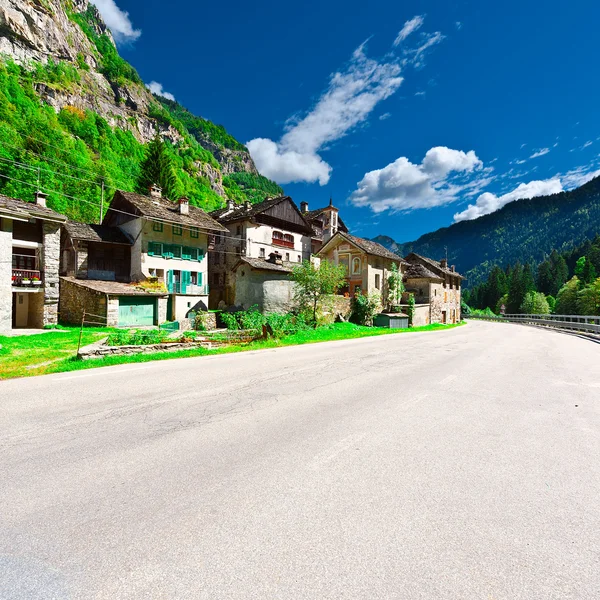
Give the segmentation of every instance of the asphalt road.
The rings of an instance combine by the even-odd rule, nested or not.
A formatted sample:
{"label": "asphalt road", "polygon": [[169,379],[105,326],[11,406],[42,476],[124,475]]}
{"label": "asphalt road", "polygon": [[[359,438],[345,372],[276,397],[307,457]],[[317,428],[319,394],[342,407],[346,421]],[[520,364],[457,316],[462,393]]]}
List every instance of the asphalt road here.
{"label": "asphalt road", "polygon": [[0,599],[23,599],[344,599],[579,600],[600,598],[600,345],[577,337],[515,325],[475,322],[459,329],[155,363],[0,382]]}

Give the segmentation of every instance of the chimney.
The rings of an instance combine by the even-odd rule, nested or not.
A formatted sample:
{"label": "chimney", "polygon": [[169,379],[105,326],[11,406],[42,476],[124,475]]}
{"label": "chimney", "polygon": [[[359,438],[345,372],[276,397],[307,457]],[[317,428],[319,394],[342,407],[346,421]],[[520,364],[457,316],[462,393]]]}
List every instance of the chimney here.
{"label": "chimney", "polygon": [[235,204],[233,200],[229,199],[228,198],[227,205],[227,210],[230,211],[234,210]]}
{"label": "chimney", "polygon": [[47,195],[41,191],[38,190],[35,195],[35,204],[39,206],[45,208],[47,207],[46,201],[47,199]]}
{"label": "chimney", "polygon": [[451,265],[450,269],[451,269],[452,272],[455,272],[455,265]]}
{"label": "chimney", "polygon": [[446,258],[442,258],[440,262],[440,266],[444,269],[447,269],[448,265],[447,259]]}
{"label": "chimney", "polygon": [[271,254],[270,252],[267,262],[274,264],[281,265],[283,264],[282,255],[281,253],[277,252],[272,252]]}
{"label": "chimney", "polygon": [[303,213],[307,213],[308,211],[308,203],[304,201],[302,202],[301,203],[301,212]]}
{"label": "chimney", "polygon": [[246,210],[250,210],[252,206],[252,203],[250,201],[246,200],[244,203],[245,208]]}
{"label": "chimney", "polygon": [[179,199],[179,211],[181,215],[188,215],[189,213],[189,201],[187,197],[183,197]]}
{"label": "chimney", "polygon": [[152,184],[149,189],[150,197],[157,198],[162,198],[162,188],[157,185],[158,184]]}

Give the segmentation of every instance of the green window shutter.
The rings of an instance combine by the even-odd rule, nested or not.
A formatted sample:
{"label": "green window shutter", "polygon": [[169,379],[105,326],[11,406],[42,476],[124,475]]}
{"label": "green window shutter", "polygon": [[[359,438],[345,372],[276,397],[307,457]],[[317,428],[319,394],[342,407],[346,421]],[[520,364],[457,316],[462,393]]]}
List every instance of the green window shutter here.
{"label": "green window shutter", "polygon": [[198,272],[197,275],[197,285],[200,286],[203,284],[203,274],[202,272]]}
{"label": "green window shutter", "polygon": [[174,271],[171,270],[167,271],[167,288],[170,293],[174,292],[173,291],[173,272]]}
{"label": "green window shutter", "polygon": [[174,258],[181,258],[182,256],[182,247],[178,245],[173,245],[171,248],[172,253]]}
{"label": "green window shutter", "polygon": [[162,252],[162,256],[165,258],[173,258],[173,249],[172,245],[168,244],[163,244]]}
{"label": "green window shutter", "polygon": [[199,253],[197,248],[190,248],[188,249],[190,253],[189,259],[194,261],[198,260],[198,255]]}
{"label": "green window shutter", "polygon": [[202,261],[205,255],[205,250],[203,249],[198,249],[198,255],[197,259],[198,261]]}
{"label": "green window shutter", "polygon": [[182,258],[186,260],[192,260],[192,253],[193,249],[189,247],[184,246],[182,249]]}
{"label": "green window shutter", "polygon": [[181,276],[181,293],[187,293],[187,289],[191,282],[191,273],[188,271],[182,271]]}
{"label": "green window shutter", "polygon": [[149,242],[148,245],[148,255],[152,256],[159,255],[161,254],[162,250],[162,244],[154,242]]}

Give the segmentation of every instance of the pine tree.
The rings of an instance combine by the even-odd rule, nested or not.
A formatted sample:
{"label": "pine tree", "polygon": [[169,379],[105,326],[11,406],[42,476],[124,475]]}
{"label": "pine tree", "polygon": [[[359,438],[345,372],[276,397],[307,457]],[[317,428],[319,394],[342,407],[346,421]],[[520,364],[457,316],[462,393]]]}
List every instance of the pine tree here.
{"label": "pine tree", "polygon": [[593,283],[596,279],[596,271],[594,266],[590,260],[586,257],[585,263],[582,271],[580,279],[584,285],[589,285]]}
{"label": "pine tree", "polygon": [[529,290],[527,288],[527,283],[524,277],[524,270],[520,262],[517,262],[511,272],[511,276],[509,288],[507,309],[507,313],[511,314],[515,314],[519,312],[525,296]]}
{"label": "pine tree", "polygon": [[174,200],[178,196],[179,184],[173,165],[173,161],[163,140],[157,135],[148,145],[146,152],[146,156],[141,166],[140,174],[137,187],[140,193],[147,194],[150,187],[155,184],[159,185],[163,191],[163,195]]}
{"label": "pine tree", "polygon": [[545,294],[550,294],[554,291],[555,279],[555,274],[550,260],[545,260],[538,266],[537,281],[537,289]]}

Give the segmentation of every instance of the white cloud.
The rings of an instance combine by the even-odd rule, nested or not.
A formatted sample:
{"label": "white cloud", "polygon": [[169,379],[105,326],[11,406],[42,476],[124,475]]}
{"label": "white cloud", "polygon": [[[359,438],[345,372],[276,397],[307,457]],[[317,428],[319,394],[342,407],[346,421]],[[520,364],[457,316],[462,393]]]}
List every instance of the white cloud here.
{"label": "white cloud", "polygon": [[463,24],[461,23],[463,22],[457,21],[456,20],[455,25],[458,30],[462,29]]}
{"label": "white cloud", "polygon": [[591,165],[584,166],[581,166],[569,171],[560,177],[564,185],[565,189],[570,190],[581,186],[596,177],[600,176],[600,169],[595,169],[595,167]]}
{"label": "white cloud", "polygon": [[303,117],[288,121],[285,133],[278,142],[263,138],[252,139],[247,145],[259,171],[264,175],[281,184],[293,182],[318,182],[324,186],[329,180],[331,168],[317,153],[327,148],[327,145],[342,138],[357,126],[366,120],[378,103],[392,95],[401,85],[400,67],[394,58],[379,61],[367,58],[363,44],[354,52],[347,68],[331,75],[329,84],[312,109]]}
{"label": "white cloud", "polygon": [[424,91],[419,91],[415,93],[415,96],[425,96],[426,94],[426,92]]}
{"label": "white cloud", "polygon": [[545,155],[549,153],[551,149],[547,148],[541,148],[533,153],[529,158],[532,159],[540,157]]}
{"label": "white cloud", "polygon": [[152,93],[170,100],[175,101],[174,95],[164,90],[162,84],[155,81],[153,81],[145,85]]}
{"label": "white cloud", "polygon": [[122,10],[117,6],[114,0],[93,0],[103,19],[112,32],[116,42],[121,43],[133,42],[139,38],[141,34],[141,30],[135,30],[129,17],[129,13]]}
{"label": "white cloud", "polygon": [[587,142],[583,144],[581,148],[582,150],[592,145],[593,143],[593,142],[588,140]]}
{"label": "white cloud", "polygon": [[421,34],[422,39],[421,43],[417,47],[405,50],[404,52],[405,56],[405,64],[411,64],[416,68],[420,68],[424,66],[424,60],[428,50],[444,40],[445,36],[440,33],[442,32],[433,32],[435,33]]}
{"label": "white cloud", "polygon": [[422,16],[417,15],[405,23],[404,25],[398,34],[393,44],[394,46],[398,46],[401,43],[412,33],[416,31],[421,28],[424,22],[424,15]]}
{"label": "white cloud", "polygon": [[379,120],[386,120],[391,117],[391,113],[387,112],[379,116]]}
{"label": "white cloud", "polygon": [[469,205],[467,209],[454,215],[454,222],[474,219],[497,210],[509,203],[518,200],[553,194],[563,191],[563,187],[560,178],[556,177],[551,179],[532,181],[528,183],[521,183],[512,191],[500,196],[487,192],[480,195],[475,204]]}
{"label": "white cloud", "polygon": [[358,206],[368,206],[377,213],[387,210],[409,210],[443,205],[457,200],[460,192],[471,190],[480,183],[476,180],[468,183],[454,181],[449,175],[454,174],[466,174],[482,167],[482,163],[473,151],[467,153],[444,147],[436,147],[429,150],[420,164],[411,163],[407,157],[401,157],[384,168],[366,173],[350,197],[351,202]]}

